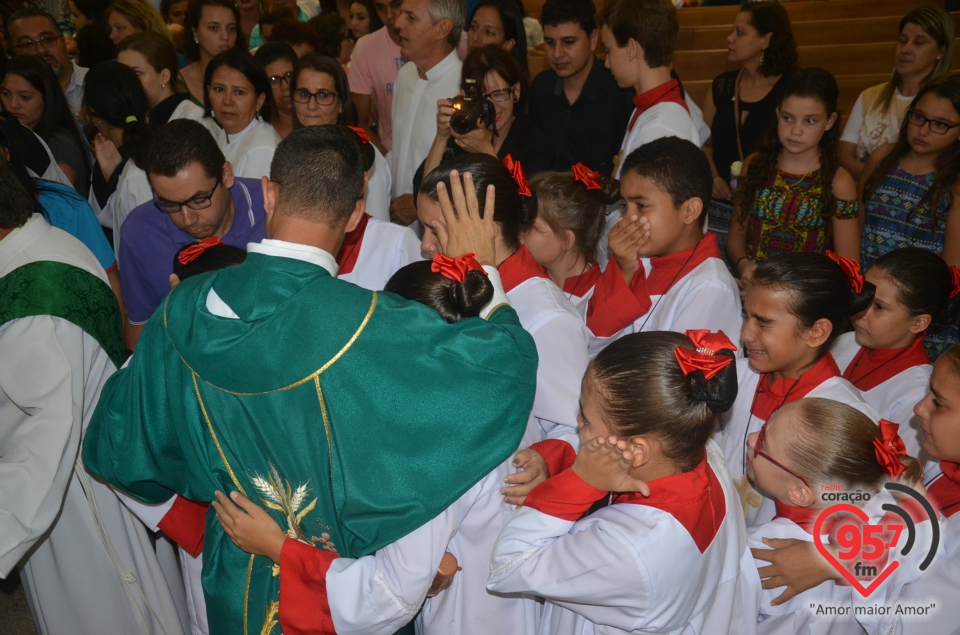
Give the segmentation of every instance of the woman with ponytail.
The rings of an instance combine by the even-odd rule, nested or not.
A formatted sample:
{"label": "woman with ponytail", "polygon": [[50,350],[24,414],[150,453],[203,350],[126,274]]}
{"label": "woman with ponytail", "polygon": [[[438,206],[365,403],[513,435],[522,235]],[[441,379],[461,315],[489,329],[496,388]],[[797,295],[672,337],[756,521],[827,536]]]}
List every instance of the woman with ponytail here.
{"label": "woman with ponytail", "polygon": [[741,523],[737,493],[718,447],[709,439],[719,415],[731,406],[737,394],[735,347],[724,335],[701,330],[683,334],[663,331],[632,333],[608,345],[590,364],[581,384],[579,452],[569,451],[551,466],[550,478],[535,487],[499,535],[491,559],[489,589],[497,593],[529,593],[546,599],[539,632],[563,635],[594,633],[745,633],[754,631],[756,615],[740,609],[745,597],[759,596],[759,580],[748,588],[739,569],[749,555]]}
{"label": "woman with ponytail", "polygon": [[90,69],[84,80],[84,96],[82,109],[86,118],[98,130],[93,142],[96,161],[93,171],[90,201],[102,226],[113,231],[115,253],[119,255],[120,229],[128,214],[135,208],[153,198],[152,190],[143,167],[144,159],[155,130],[147,121],[150,110],[150,104],[142,85],[136,74],[130,67],[112,61],[100,63]]}
{"label": "woman with ponytail", "polygon": [[579,386],[588,362],[586,327],[573,306],[558,286],[551,281],[547,272],[520,241],[520,235],[532,229],[537,213],[537,201],[519,164],[510,159],[511,170],[493,156],[482,154],[466,154],[455,158],[430,172],[421,184],[417,201],[418,216],[425,229],[420,249],[431,258],[444,252],[448,237],[442,206],[448,205],[450,194],[462,188],[475,190],[479,210],[492,211],[497,228],[496,249],[497,268],[509,301],[517,311],[522,325],[533,336],[539,356],[536,399],[528,428],[521,447],[546,438],[564,438],[575,443],[576,435]]}
{"label": "woman with ponytail", "polygon": [[745,476],[748,458],[746,442],[749,435],[758,431],[773,412],[787,404],[806,397],[822,397],[848,404],[877,421],[880,416],[863,398],[860,392],[845,379],[829,351],[850,317],[863,311],[872,299],[876,287],[860,277],[856,263],[842,257],[817,254],[785,254],[772,259],[757,267],[745,290],[744,319],[740,337],[746,357],[737,360],[740,393],[734,406],[722,419],[720,428],[715,437],[722,449],[732,475],[736,479],[748,527],[771,520],[774,515],[773,503],[754,492]]}
{"label": "woman with ponytail", "polygon": [[530,179],[530,186],[537,195],[538,207],[537,216],[531,229],[521,235],[521,241],[530,251],[539,264],[546,269],[551,279],[564,293],[585,319],[587,304],[601,273],[601,268],[594,255],[603,230],[607,206],[618,203],[620,199],[619,184],[616,180],[600,175],[579,163],[568,172],[546,172],[535,175]]}

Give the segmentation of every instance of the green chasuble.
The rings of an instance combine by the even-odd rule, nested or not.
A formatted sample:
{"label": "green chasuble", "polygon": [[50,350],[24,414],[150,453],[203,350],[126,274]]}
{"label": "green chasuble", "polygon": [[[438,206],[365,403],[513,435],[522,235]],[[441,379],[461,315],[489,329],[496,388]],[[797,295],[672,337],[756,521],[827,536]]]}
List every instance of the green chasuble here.
{"label": "green chasuble", "polygon": [[[518,448],[534,400],[537,357],[533,339],[522,329],[513,308],[501,307],[485,321],[475,318],[448,325],[433,309],[388,293],[374,293],[335,278],[319,266],[297,260],[250,253],[243,265],[188,279],[173,289],[144,329],[129,368],[117,372],[106,385],[85,438],[83,456],[88,469],[145,503],[161,503],[176,493],[195,501],[213,501],[215,491],[239,490],[268,509],[290,536],[350,558],[368,555],[430,521]],[[269,633],[277,612],[279,573],[268,559],[244,554],[225,534],[211,508],[207,515],[203,578],[211,634]],[[205,307],[210,288],[239,316],[239,320],[213,316]]]}
{"label": "green chasuble", "polygon": [[15,319],[44,315],[62,318],[72,323],[95,339],[108,355],[116,367],[120,367],[127,357],[123,341],[119,305],[115,294],[108,284],[91,273],[73,265],[52,261],[36,261],[18,267],[0,279],[0,326]]}

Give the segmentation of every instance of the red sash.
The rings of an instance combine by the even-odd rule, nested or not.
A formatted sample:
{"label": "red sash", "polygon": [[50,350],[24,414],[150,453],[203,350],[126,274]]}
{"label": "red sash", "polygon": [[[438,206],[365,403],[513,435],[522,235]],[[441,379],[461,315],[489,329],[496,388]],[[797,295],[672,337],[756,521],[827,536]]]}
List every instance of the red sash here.
{"label": "red sash", "polygon": [[632,98],[635,106],[635,110],[628,126],[629,133],[639,116],[655,105],[661,103],[675,103],[683,106],[685,110],[689,113],[689,108],[684,99],[677,79],[671,79],[671,80]]}
{"label": "red sash", "polygon": [[931,364],[924,347],[924,337],[919,337],[909,347],[883,350],[861,348],[842,374],[848,380],[861,391],[869,391],[904,371],[916,366]]}
{"label": "red sash", "polygon": [[765,421],[769,419],[773,412],[786,404],[802,398],[827,380],[842,375],[832,355],[828,353],[798,379],[780,378],[769,383],[767,374],[762,374],[758,382],[757,389],[751,414]]}

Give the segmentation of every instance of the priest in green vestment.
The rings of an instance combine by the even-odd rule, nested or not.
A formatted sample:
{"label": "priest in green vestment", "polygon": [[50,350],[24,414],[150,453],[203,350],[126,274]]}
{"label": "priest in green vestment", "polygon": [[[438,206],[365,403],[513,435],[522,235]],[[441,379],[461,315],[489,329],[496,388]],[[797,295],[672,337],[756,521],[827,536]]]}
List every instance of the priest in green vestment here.
{"label": "priest in green vestment", "polygon": [[[432,309],[387,293],[371,292],[337,279],[335,257],[343,238],[365,213],[362,192],[366,182],[360,148],[350,132],[334,125],[299,129],[278,146],[264,190],[267,240],[251,246],[243,265],[194,277],[174,288],[145,327],[132,361],[108,381],[85,438],[83,458],[89,470],[146,504],[162,503],[176,493],[194,501],[214,501],[215,491],[238,491],[262,504],[295,541],[341,556],[360,558],[394,542],[430,521],[518,448],[533,403],[537,361],[535,345],[508,304],[488,307],[484,317],[449,324]],[[203,581],[211,634],[306,632],[283,605],[294,600],[295,588],[284,594],[281,572],[268,558],[248,555],[234,546],[210,510],[205,533]],[[475,252],[481,264],[493,264],[492,213],[487,222],[464,215],[451,232],[450,249]],[[332,623],[318,615],[316,632],[333,632]]]}

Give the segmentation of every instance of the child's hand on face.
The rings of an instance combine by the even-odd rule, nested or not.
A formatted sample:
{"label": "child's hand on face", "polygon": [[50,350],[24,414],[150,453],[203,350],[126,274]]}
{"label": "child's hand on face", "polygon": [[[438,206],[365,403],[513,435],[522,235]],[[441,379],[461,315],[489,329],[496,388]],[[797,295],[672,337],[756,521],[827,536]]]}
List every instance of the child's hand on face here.
{"label": "child's hand on face", "polygon": [[650,496],[650,489],[647,483],[633,477],[629,474],[635,455],[628,450],[626,442],[611,436],[607,438],[597,437],[581,445],[572,469],[586,483],[600,490],[614,492],[639,492],[645,496]]}
{"label": "child's hand on face", "polygon": [[230,498],[217,490],[216,494],[217,500],[212,503],[221,524],[227,534],[239,548],[245,552],[270,558],[275,564],[279,565],[282,547],[287,537],[275,520],[263,509],[238,492],[231,492]]}
{"label": "child's hand on face", "polygon": [[629,285],[640,266],[638,252],[650,238],[650,227],[648,219],[644,216],[631,215],[620,218],[611,230],[608,237],[611,252],[616,260],[627,285]]}
{"label": "child's hand on face", "polygon": [[538,485],[550,477],[550,472],[545,460],[540,453],[535,450],[528,448],[517,453],[512,463],[514,467],[522,469],[521,471],[504,477],[504,482],[513,486],[500,489],[506,503],[518,506],[522,505],[527,495]]}

